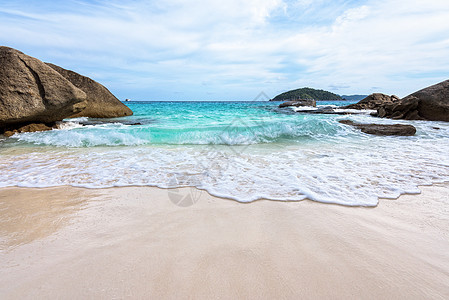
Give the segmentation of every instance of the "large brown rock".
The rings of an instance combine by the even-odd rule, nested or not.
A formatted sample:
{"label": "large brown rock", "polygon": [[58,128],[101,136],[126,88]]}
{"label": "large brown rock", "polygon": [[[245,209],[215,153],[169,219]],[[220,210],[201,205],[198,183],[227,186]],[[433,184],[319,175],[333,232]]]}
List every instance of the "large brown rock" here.
{"label": "large brown rock", "polygon": [[419,102],[418,109],[419,116],[428,120],[449,121],[449,80],[447,80],[442,82],[424,89],[418,91],[405,98],[404,100],[408,99],[408,97],[413,97],[417,98]]}
{"label": "large brown rock", "polygon": [[17,50],[11,48],[0,46],[0,132],[7,128],[19,127],[31,123],[53,123],[83,110],[85,107],[86,94],[71,83],[57,72],[38,59],[29,56]]}
{"label": "large brown rock", "polygon": [[395,103],[399,101],[399,97],[398,97],[394,95],[391,96],[380,93],[373,93],[357,103],[348,105],[340,108],[345,109],[372,110],[376,110],[380,107],[386,104],[391,104]]}
{"label": "large brown rock", "polygon": [[411,125],[395,124],[368,124],[356,123],[350,120],[340,120],[339,123],[349,125],[359,129],[363,132],[369,134],[375,135],[392,136],[411,136],[415,135],[416,131],[415,127]]}
{"label": "large brown rock", "polygon": [[449,121],[449,80],[447,80],[437,84],[418,91],[404,98],[398,103],[395,105],[386,104],[378,109],[378,117],[386,117],[396,119],[422,120],[445,121]]}
{"label": "large brown rock", "polygon": [[84,110],[72,116],[75,117],[109,118],[127,116],[134,114],[127,106],[122,103],[105,87],[99,83],[89,78],[72,71],[60,67],[50,63],[46,64],[55,70],[77,87],[82,90],[87,94],[87,105]]}

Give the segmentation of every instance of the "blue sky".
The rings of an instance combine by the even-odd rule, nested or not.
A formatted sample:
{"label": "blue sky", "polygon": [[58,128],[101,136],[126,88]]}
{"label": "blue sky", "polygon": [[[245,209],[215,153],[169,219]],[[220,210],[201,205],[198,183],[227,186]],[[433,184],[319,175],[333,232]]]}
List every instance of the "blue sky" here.
{"label": "blue sky", "polygon": [[377,92],[404,96],[416,90],[449,78],[449,0],[378,0],[374,1],[324,0],[236,0],[94,1],[73,0],[63,1],[17,1],[1,0],[0,5],[0,44],[18,49],[27,54],[88,76],[104,84],[120,99],[130,98],[134,100],[253,100],[261,91],[272,97],[283,91],[306,86],[328,90],[340,94],[366,94]]}

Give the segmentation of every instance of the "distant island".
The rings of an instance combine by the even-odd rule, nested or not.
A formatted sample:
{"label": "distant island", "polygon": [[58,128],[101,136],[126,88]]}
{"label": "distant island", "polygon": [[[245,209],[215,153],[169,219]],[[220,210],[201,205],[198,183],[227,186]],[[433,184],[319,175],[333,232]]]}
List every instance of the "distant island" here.
{"label": "distant island", "polygon": [[342,97],[336,94],[327,91],[321,90],[306,87],[304,88],[297,89],[285,92],[277,96],[269,101],[285,101],[306,100],[316,100],[320,101],[327,100],[342,100]]}
{"label": "distant island", "polygon": [[286,101],[307,100],[328,101],[335,100],[339,100],[358,101],[364,99],[368,95],[345,95],[341,96],[328,91],[306,87],[305,88],[301,88],[289,91],[283,93],[278,95],[269,101]]}

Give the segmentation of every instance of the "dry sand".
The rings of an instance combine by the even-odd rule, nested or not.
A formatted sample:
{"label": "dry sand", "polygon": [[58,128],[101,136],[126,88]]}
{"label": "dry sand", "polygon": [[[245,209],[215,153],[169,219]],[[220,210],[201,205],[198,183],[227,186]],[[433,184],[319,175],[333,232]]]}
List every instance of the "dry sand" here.
{"label": "dry sand", "polygon": [[171,190],[143,187],[135,187],[95,190],[67,187],[39,189],[11,188],[0,189],[0,299],[42,298],[136,298],[207,299],[264,298],[281,299],[288,298],[323,299],[338,298],[361,299],[397,298],[418,299],[449,299],[449,184],[422,187],[422,195],[405,195],[396,200],[381,200],[377,208],[349,207],[316,203],[311,201],[289,202],[259,201],[247,204],[216,198],[202,192],[197,203],[186,208],[173,204],[185,195],[198,194],[194,189]]}

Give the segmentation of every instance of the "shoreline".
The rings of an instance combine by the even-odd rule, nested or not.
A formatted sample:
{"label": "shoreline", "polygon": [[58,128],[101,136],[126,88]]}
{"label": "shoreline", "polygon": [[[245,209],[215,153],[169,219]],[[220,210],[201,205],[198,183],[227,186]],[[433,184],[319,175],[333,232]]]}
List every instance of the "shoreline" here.
{"label": "shoreline", "polygon": [[324,202],[307,198],[300,200],[279,200],[263,198],[250,201],[240,201],[233,198],[222,197],[211,194],[208,190],[190,186],[177,187],[173,188],[163,188],[158,186],[142,185],[112,186],[100,188],[93,188],[81,186],[63,185],[59,186],[39,187],[12,186],[0,187],[0,193],[5,190],[10,189],[29,189],[42,190],[63,188],[67,188],[91,190],[111,190],[116,189],[139,188],[144,188],[155,189],[165,191],[170,194],[170,191],[184,190],[187,189],[195,193],[206,193],[208,197],[212,197],[226,201],[230,201],[242,204],[249,204],[261,201],[265,201],[287,203],[300,203],[304,201],[308,201],[326,205],[335,205],[344,207],[363,208],[374,208],[378,207],[381,201],[393,201],[405,196],[416,196],[422,194],[422,187],[426,188],[434,186],[447,185],[449,186],[449,181],[443,180],[445,181],[440,181],[429,184],[421,184],[416,187],[421,191],[418,193],[410,193],[406,192],[402,193],[396,198],[390,198],[378,197],[378,204],[374,206],[364,205],[352,205],[329,202]]}
{"label": "shoreline", "polygon": [[[405,297],[416,298],[447,298],[449,291],[449,183],[420,187],[422,193],[418,195],[403,195],[396,200],[382,199],[377,207],[352,207],[325,204],[307,200],[292,202],[261,200],[247,204],[211,196],[203,191],[194,205],[187,207],[175,206],[168,190],[148,187],[132,187],[93,189],[68,187],[46,188],[0,188],[0,297],[6,299],[45,297],[69,297],[135,298],[144,297],[173,298],[216,298],[221,297],[290,298],[294,297],[315,298]],[[191,188],[181,188],[174,194],[183,197],[195,191]]]}

